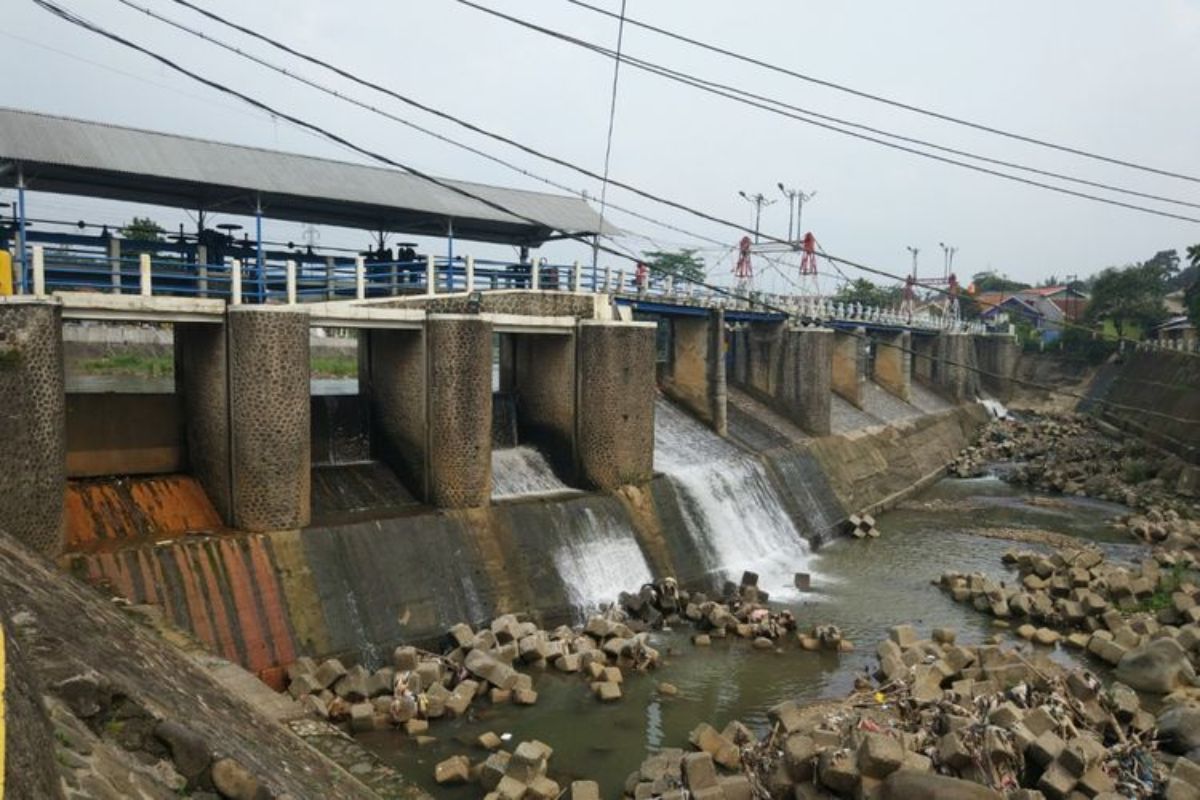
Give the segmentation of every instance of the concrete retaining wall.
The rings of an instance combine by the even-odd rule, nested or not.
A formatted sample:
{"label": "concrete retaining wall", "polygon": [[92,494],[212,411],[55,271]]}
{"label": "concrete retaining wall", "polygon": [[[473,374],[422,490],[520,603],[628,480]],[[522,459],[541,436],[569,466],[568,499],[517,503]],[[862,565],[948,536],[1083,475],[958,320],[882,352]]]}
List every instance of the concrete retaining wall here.
{"label": "concrete retaining wall", "polygon": [[1089,387],[1087,407],[1095,414],[1174,453],[1192,464],[1200,464],[1200,357],[1185,353],[1165,351],[1138,351],[1125,354],[1119,363],[1105,369]]}

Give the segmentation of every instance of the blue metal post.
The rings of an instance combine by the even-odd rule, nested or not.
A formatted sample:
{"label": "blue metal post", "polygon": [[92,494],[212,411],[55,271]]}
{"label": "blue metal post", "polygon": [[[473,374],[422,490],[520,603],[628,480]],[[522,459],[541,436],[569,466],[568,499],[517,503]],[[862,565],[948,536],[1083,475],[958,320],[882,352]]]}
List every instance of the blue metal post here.
{"label": "blue metal post", "polygon": [[18,225],[20,250],[19,257],[20,269],[17,282],[16,294],[25,294],[29,272],[26,219],[25,186],[22,168],[18,164],[18,179],[17,183],[18,195]]}
{"label": "blue metal post", "polygon": [[262,236],[262,211],[260,197],[256,202],[256,264],[258,293],[258,303],[263,304],[266,300],[265,265]]}
{"label": "blue metal post", "polygon": [[453,282],[454,266],[453,262],[454,256],[454,243],[453,222],[452,218],[448,218],[448,229],[447,256],[448,260],[447,291],[453,291]]}

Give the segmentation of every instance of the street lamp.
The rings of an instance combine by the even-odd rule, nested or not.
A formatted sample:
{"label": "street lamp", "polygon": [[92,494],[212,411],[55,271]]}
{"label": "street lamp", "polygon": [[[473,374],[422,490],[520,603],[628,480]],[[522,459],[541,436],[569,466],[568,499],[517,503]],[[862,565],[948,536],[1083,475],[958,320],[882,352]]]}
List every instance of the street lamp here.
{"label": "street lamp", "polygon": [[952,266],[954,255],[957,251],[958,247],[949,246],[944,243],[938,242],[944,254],[944,278],[948,278],[952,271]]}
{"label": "street lamp", "polygon": [[761,215],[761,211],[764,206],[768,206],[774,204],[775,200],[769,200],[760,192],[753,195],[749,195],[745,192],[739,190],[738,194],[744,199],[751,203],[755,206],[755,218],[754,227],[755,243],[759,242],[759,236]]}
{"label": "street lamp", "polygon": [[795,239],[799,239],[803,233],[802,220],[803,203],[816,197],[817,192],[807,193],[800,189],[789,189],[780,181],[777,185],[782,194],[789,199],[789,230],[788,237],[789,241],[793,241],[793,203],[795,207]]}

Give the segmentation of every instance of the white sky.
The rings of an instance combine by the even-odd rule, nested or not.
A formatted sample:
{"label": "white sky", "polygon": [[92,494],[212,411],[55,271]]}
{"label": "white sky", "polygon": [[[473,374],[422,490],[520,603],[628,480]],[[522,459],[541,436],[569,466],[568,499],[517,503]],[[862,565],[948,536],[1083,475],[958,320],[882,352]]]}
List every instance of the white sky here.
{"label": "white sky", "polygon": [[[1192,175],[1200,173],[1200,0],[1131,3],[1112,0],[898,3],[887,0],[731,3],[708,0],[628,0],[630,16],[803,72],[998,127]],[[627,67],[622,69],[612,161],[613,177],[724,217],[749,222],[753,211],[737,190],[778,196],[777,181],[819,193],[805,209],[804,222],[828,251],[901,274],[910,268],[906,244],[921,248],[922,273],[941,273],[940,240],[959,247],[955,271],[962,277],[991,267],[1023,281],[1090,272],[1200,242],[1200,226],[1066,197],[885,149],[710,96]],[[599,172],[602,167],[613,62],[481,14],[454,1],[195,0],[207,8],[445,110]],[[28,0],[6,0],[0,48],[3,105],[349,160],[363,160],[51,16]],[[61,4],[194,69],[423,170],[450,177],[550,191],[541,183],[315,92],[162,25],[111,0],[60,0]],[[625,52],[829,114],[988,155],[1200,204],[1200,185],[1090,161],[941,123],[743,65],[627,27]],[[597,182],[518,153],[291,61],[292,68],[560,182],[599,195]],[[612,47],[617,25],[559,0],[484,0],[486,4]],[[115,204],[34,194],[29,214],[120,223],[135,210]],[[612,189],[609,200],[733,245],[738,233]],[[278,62],[285,58],[165,0],[136,0]],[[669,248],[694,243],[687,237],[614,212],[611,221]],[[363,247],[370,241],[364,233],[322,229],[321,244]],[[764,210],[763,229],[782,236],[788,227],[785,201]],[[552,260],[589,259],[582,246],[562,242],[541,251]],[[301,240],[301,225],[268,222],[267,239]],[[174,229],[186,215],[157,209],[153,215]],[[472,252],[506,256],[512,250],[475,246]],[[628,248],[655,249],[644,239],[626,238]],[[1199,217],[1200,210],[1158,206]],[[616,11],[618,0],[591,0]],[[728,278],[728,259],[713,274]]]}

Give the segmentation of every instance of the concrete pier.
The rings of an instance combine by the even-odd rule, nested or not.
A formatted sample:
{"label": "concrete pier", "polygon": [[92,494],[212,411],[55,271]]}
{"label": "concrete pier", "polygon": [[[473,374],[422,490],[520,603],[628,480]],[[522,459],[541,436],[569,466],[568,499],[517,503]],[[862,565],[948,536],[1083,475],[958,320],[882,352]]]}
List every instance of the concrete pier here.
{"label": "concrete pier", "polygon": [[[544,451],[560,475],[569,481],[575,480],[576,448],[576,342],[573,334],[506,334],[502,338],[508,340],[512,365],[506,389],[514,394],[520,441],[536,445]],[[505,376],[503,358],[500,373]]]}
{"label": "concrete pier", "polygon": [[957,402],[972,399],[978,391],[978,373],[973,370],[975,353],[971,334],[943,332],[937,335],[937,362],[935,383],[948,397]]}
{"label": "concrete pier", "polygon": [[306,526],[310,518],[310,397],[309,316],[302,311],[268,307],[234,307],[228,311],[228,342],[232,521],[236,528],[251,531],[287,530]]}
{"label": "concrete pier", "polygon": [[827,435],[831,428],[832,364],[835,332],[830,329],[813,327],[787,328],[782,323],[754,324],[734,331],[731,338],[734,368],[731,382],[794,422],[808,433],[817,436]]}
{"label": "concrete pier", "polygon": [[858,408],[862,408],[867,374],[867,352],[869,341],[864,328],[859,327],[849,331],[835,331],[832,360],[832,390]]}
{"label": "concrete pier", "polygon": [[393,469],[414,495],[423,499],[428,496],[427,433],[427,388],[426,335],[424,330],[366,329],[360,332],[360,391],[366,398],[371,420],[372,440],[376,456]]}
{"label": "concrete pier", "polygon": [[979,376],[982,386],[999,400],[1006,402],[1011,398],[1013,388],[1012,383],[1020,350],[1015,336],[1004,334],[986,334],[974,336],[976,360],[981,371]]}
{"label": "concrete pier", "polygon": [[213,505],[227,525],[234,524],[231,463],[230,402],[228,387],[228,343],[225,323],[177,323],[174,330],[176,393],[180,396],[185,440],[190,472],[200,481]]}
{"label": "concrete pier", "polygon": [[432,505],[448,508],[469,508],[489,505],[491,496],[491,445],[492,411],[491,390],[492,324],[481,317],[468,315],[431,315],[427,323],[428,405],[429,411],[426,459],[427,469],[427,499]]}
{"label": "concrete pier", "polygon": [[872,334],[874,353],[872,379],[883,388],[906,402],[911,400],[912,363],[911,346],[911,334],[906,331],[894,332],[877,332]]}
{"label": "concrete pier", "polygon": [[727,397],[726,393],[724,312],[718,308],[705,315],[671,318],[671,351],[663,381],[663,391],[723,436],[727,431]]}
{"label": "concrete pier", "polygon": [[655,370],[655,325],[647,323],[618,324],[593,321],[580,321],[577,331],[577,438],[579,477],[585,487],[611,491],[623,485],[648,481],[653,475]]}
{"label": "concrete pier", "polygon": [[59,556],[64,545],[64,494],[66,475],[65,387],[60,304],[54,300],[0,297],[0,485],[1,529],[35,551],[50,557]]}

